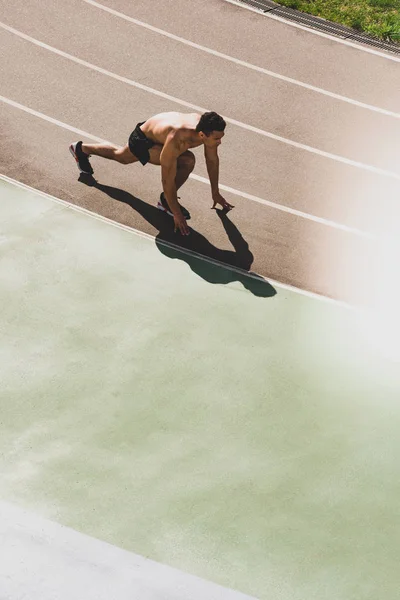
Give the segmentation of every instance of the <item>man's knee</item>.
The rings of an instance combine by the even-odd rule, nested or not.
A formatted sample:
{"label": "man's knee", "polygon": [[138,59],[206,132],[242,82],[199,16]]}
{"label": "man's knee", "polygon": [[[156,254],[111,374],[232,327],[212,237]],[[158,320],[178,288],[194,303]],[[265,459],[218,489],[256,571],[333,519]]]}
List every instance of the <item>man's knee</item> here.
{"label": "man's knee", "polygon": [[122,155],[121,157],[120,155],[118,159],[117,159],[120,163],[121,164],[126,165],[130,164],[134,161],[129,158],[131,157],[127,157]]}
{"label": "man's knee", "polygon": [[195,163],[196,162],[195,155],[189,150],[185,152],[178,158],[178,167],[181,168],[191,171],[194,169]]}
{"label": "man's knee", "polygon": [[124,147],[119,149],[115,151],[114,155],[114,159],[120,163],[125,165],[130,164],[137,161],[136,157],[132,155],[132,154],[128,148]]}

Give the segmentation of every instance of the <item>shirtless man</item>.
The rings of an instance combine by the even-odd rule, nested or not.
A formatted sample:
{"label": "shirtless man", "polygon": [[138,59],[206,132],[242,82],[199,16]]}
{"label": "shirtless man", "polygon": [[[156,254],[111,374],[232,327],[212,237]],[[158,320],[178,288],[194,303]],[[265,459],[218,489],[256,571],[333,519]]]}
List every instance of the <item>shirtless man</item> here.
{"label": "shirtless man", "polygon": [[204,145],[205,159],[210,182],[214,209],[219,203],[223,209],[229,210],[233,208],[220,194],[218,185],[219,173],[219,160],[217,149],[221,142],[226,124],[223,118],[215,112],[207,112],[202,115],[197,113],[184,114],[175,112],[166,112],[154,116],[144,122],[138,124],[130,136],[128,143],[123,148],[107,144],[87,144],[80,141],[70,145],[70,150],[81,173],[94,174],[88,156],[94,155],[113,160],[126,165],[140,161],[142,165],[149,163],[161,166],[161,173],[163,189],[157,207],[174,217],[174,231],[179,230],[184,236],[189,234],[187,220],[191,217],[187,210],[178,203],[177,191],[185,182],[195,167],[195,155],[188,149]]}

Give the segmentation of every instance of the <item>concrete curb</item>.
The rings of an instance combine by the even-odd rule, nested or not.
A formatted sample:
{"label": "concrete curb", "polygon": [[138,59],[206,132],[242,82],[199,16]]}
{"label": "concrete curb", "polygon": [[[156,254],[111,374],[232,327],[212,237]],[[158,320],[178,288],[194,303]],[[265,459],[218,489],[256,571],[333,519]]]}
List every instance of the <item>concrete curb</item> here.
{"label": "concrete curb", "polygon": [[358,32],[351,28],[325,20],[325,19],[282,6],[270,0],[236,0],[240,3],[253,7],[263,13],[269,13],[286,20],[295,22],[300,24],[337,37],[354,42],[365,44],[393,53],[400,55],[400,44],[382,41],[365,33]]}

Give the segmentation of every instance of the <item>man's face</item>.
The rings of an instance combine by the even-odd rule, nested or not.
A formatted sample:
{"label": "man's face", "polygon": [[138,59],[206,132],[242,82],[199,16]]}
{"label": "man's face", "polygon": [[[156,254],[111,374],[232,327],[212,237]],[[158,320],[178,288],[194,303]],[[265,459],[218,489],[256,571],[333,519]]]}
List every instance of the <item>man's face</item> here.
{"label": "man's face", "polygon": [[214,148],[220,145],[225,132],[221,131],[212,131],[208,136],[201,132],[200,133],[203,142],[205,146],[210,147],[214,147]]}

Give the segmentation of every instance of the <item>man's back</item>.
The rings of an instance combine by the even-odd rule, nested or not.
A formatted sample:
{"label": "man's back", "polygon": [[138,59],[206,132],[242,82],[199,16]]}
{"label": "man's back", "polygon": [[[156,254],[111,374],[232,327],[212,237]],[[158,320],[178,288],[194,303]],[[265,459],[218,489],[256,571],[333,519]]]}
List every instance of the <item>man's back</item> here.
{"label": "man's back", "polygon": [[[148,120],[140,127],[144,134],[151,140],[159,144],[164,145],[168,135],[172,130],[179,131],[182,137],[182,142],[185,137],[189,143],[191,138],[195,137],[196,127],[200,119],[201,115],[197,113],[191,113],[187,114],[176,112],[166,112],[155,115]],[[192,147],[202,144],[198,143],[193,140],[193,144],[189,146]]]}

